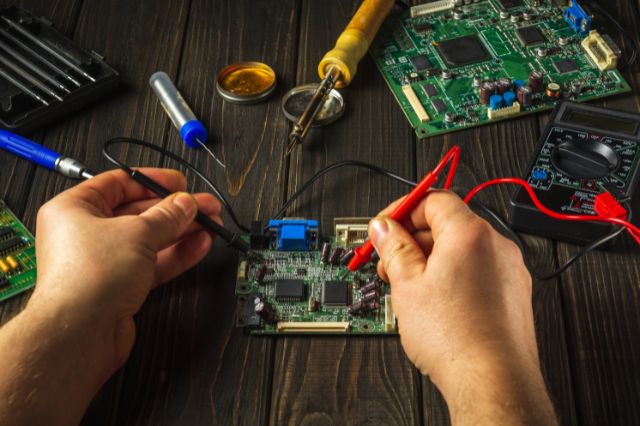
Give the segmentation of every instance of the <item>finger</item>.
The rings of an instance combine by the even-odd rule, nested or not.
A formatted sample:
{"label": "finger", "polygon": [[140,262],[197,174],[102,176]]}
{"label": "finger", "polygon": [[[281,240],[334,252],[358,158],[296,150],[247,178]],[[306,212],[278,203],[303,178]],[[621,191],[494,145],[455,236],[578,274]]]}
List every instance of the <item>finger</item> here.
{"label": "finger", "polygon": [[188,235],[178,243],[158,253],[156,265],[156,285],[164,283],[180,275],[193,267],[203,259],[210,251],[213,239],[206,231],[199,231]]}
{"label": "finger", "polygon": [[380,216],[373,219],[369,225],[369,234],[371,241],[380,257],[380,262],[391,283],[409,281],[422,276],[426,267],[426,256],[416,241],[402,225],[388,217]]}
{"label": "finger", "polygon": [[425,257],[429,258],[428,257],[432,251],[434,242],[432,232],[429,230],[420,230],[422,231],[417,231],[412,234],[412,236],[416,241],[422,250],[425,254]]}
{"label": "finger", "polygon": [[145,243],[150,250],[157,252],[176,243],[183,235],[196,216],[197,210],[197,206],[194,198],[189,194],[181,192],[169,196],[142,213],[138,217],[140,226],[138,230],[139,234],[137,236],[139,240]]}
{"label": "finger", "polygon": [[[197,194],[192,194],[198,205],[199,210],[208,216],[219,216],[221,213],[222,207],[220,202],[212,194],[206,193],[199,193]],[[151,199],[136,201],[126,204],[120,206],[114,210],[114,216],[133,215],[137,215],[147,210],[162,200],[159,198],[153,198]]]}
{"label": "finger", "polygon": [[[71,197],[96,208],[103,214],[107,216],[112,215],[114,209],[120,205],[143,199],[155,198],[158,196],[134,180],[123,170],[112,170],[98,175],[70,189],[64,193],[64,197]],[[172,192],[184,191],[186,187],[186,177],[177,170],[153,168],[139,168],[140,171]]]}

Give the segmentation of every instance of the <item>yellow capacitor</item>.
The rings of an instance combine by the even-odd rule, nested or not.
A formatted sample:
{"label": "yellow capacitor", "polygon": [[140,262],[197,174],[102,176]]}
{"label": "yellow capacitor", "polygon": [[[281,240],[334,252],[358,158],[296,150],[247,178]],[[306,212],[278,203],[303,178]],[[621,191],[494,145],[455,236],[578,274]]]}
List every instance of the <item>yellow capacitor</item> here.
{"label": "yellow capacitor", "polygon": [[16,259],[11,256],[8,256],[6,259],[7,262],[12,269],[15,270],[19,269],[19,264],[16,260]]}
{"label": "yellow capacitor", "polygon": [[0,270],[1,270],[6,274],[8,274],[10,272],[10,268],[8,264],[4,261],[1,258],[0,260]]}

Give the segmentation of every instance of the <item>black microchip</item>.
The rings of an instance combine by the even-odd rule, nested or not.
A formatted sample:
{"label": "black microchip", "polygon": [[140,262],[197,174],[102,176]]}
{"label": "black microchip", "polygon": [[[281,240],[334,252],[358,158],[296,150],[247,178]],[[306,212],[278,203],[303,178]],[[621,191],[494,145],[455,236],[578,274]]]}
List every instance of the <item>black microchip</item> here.
{"label": "black microchip", "polygon": [[350,292],[349,283],[345,281],[327,281],[323,284],[322,295],[322,301],[324,305],[345,306],[350,303]]}
{"label": "black microchip", "polygon": [[516,29],[516,35],[521,44],[526,47],[537,45],[542,43],[545,41],[544,37],[538,28],[534,26],[529,26]]}
{"label": "black microchip", "polygon": [[554,67],[558,72],[562,74],[571,72],[579,70],[577,65],[573,60],[569,59],[566,60],[561,60],[554,62]]}
{"label": "black microchip", "polygon": [[295,279],[283,279],[276,281],[275,290],[275,296],[276,300],[283,301],[302,301],[305,296],[305,290],[306,288],[303,280]]}
{"label": "black microchip", "polygon": [[0,278],[0,288],[6,286],[10,284],[10,281],[8,279],[4,278]]}
{"label": "black microchip", "polygon": [[432,65],[427,56],[423,54],[421,54],[410,58],[411,61],[414,67],[417,71],[421,71],[425,69],[432,68]]}
{"label": "black microchip", "polygon": [[0,243],[0,255],[10,253],[16,249],[21,247],[24,245],[24,241],[20,238],[18,237],[14,237],[2,243]]}
{"label": "black microchip", "polygon": [[432,84],[427,84],[423,86],[423,89],[426,95],[430,97],[435,96],[438,94],[436,87]]}
{"label": "black microchip", "polygon": [[0,230],[0,241],[1,241],[9,237],[14,235],[14,232],[12,228],[8,227],[1,227]]}
{"label": "black microchip", "polygon": [[520,0],[499,0],[500,3],[504,9],[509,9],[522,6],[524,1]]}
{"label": "black microchip", "polygon": [[458,38],[439,42],[435,44],[438,51],[447,64],[454,67],[480,62],[490,59],[490,55],[477,35],[469,35]]}
{"label": "black microchip", "polygon": [[414,25],[414,30],[419,33],[429,31],[433,28],[429,22],[422,22],[424,23],[419,23]]}
{"label": "black microchip", "polygon": [[443,112],[447,111],[447,107],[445,103],[440,99],[435,99],[431,101],[431,103],[435,110],[439,113],[443,113]]}

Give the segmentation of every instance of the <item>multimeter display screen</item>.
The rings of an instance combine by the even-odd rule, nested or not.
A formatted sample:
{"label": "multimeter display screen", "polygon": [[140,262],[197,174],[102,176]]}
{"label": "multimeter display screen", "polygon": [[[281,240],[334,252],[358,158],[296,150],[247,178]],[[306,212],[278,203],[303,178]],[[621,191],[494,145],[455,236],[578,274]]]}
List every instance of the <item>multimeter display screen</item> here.
{"label": "multimeter display screen", "polygon": [[640,122],[626,119],[609,115],[602,115],[593,113],[586,111],[567,108],[562,118],[562,121],[573,124],[580,125],[587,127],[600,129],[628,135],[636,135]]}

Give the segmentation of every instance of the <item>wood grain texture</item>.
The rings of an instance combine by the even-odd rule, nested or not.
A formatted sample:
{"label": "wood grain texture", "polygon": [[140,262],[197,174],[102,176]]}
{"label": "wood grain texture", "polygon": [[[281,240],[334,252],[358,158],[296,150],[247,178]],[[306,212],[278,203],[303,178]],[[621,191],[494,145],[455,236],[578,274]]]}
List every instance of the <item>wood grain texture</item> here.
{"label": "wood grain texture", "polygon": [[[462,148],[462,154],[453,189],[463,195],[474,186],[489,179],[506,176],[521,176],[537,142],[537,117],[527,117],[438,137],[420,140],[417,145],[418,175],[423,175],[434,166],[451,146],[457,144]],[[562,307],[557,281],[533,283],[533,302],[538,344],[543,371],[555,408],[564,424],[575,424],[575,413],[564,331],[562,321]],[[446,405],[431,383],[425,377],[424,392],[425,425],[447,424],[449,420]],[[535,266],[546,271],[555,268],[555,255],[552,243],[540,238],[527,238],[528,254]],[[513,187],[499,186],[479,195],[478,199],[506,217],[506,209]]]}
{"label": "wood grain texture", "polygon": [[[276,345],[270,423],[277,424],[420,424],[420,384],[419,377],[404,355],[397,338],[346,338],[280,338]],[[320,168],[342,160],[355,159],[374,163],[411,178],[415,175],[413,136],[371,59],[367,55],[361,63],[352,84],[342,92],[347,104],[346,115],[333,125],[312,130],[301,147],[295,149],[291,159],[287,193],[290,194]],[[323,233],[333,235],[333,217],[372,216],[393,200],[406,192],[408,187],[365,170],[347,168],[329,173],[302,196],[288,214],[320,219]],[[318,81],[316,70],[318,61],[331,47],[359,5],[358,1],[335,1],[329,9],[322,2],[303,1],[296,85]]]}
{"label": "wood grain texture", "polygon": [[[562,288],[570,361],[572,367],[579,423],[587,425],[600,425],[604,424],[633,425],[640,424],[640,407],[637,402],[640,391],[640,349],[637,344],[640,338],[640,249],[627,235],[618,238],[611,247],[588,254],[562,276]],[[640,68],[638,64],[622,73],[636,91],[604,100],[598,103],[611,108],[636,112],[640,111],[640,100],[637,89],[640,85]],[[630,8],[630,0],[624,0],[607,5],[607,10],[620,20],[636,37],[640,44],[640,34],[637,30],[637,21]],[[560,243],[557,248],[560,261],[564,261],[578,249],[575,245]],[[636,214],[634,223],[638,224],[638,213],[640,209],[640,198],[637,190],[633,210]],[[621,43],[622,50],[628,53],[629,45]],[[616,33],[612,31],[615,41],[619,40]]]}

